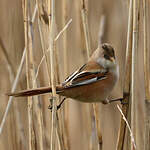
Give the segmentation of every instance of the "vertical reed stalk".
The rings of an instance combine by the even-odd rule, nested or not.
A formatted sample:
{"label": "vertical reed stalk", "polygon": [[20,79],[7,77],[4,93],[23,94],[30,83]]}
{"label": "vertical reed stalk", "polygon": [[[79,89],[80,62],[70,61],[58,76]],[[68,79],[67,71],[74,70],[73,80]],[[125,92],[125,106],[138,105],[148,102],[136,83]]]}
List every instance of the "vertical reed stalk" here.
{"label": "vertical reed stalk", "polygon": [[[65,103],[65,111],[61,109],[61,112],[57,114],[57,136],[59,141],[60,147],[60,149],[70,149],[69,138],[68,124],[69,118],[68,107],[68,103],[69,102]],[[61,34],[63,34],[66,29],[67,29],[69,25],[72,21],[72,19],[70,19],[66,25],[64,22],[64,26],[63,29],[59,32],[55,38],[55,42],[57,41]],[[56,48],[56,54],[55,52],[56,58],[56,66],[57,80],[59,84],[60,82],[60,80],[58,74],[59,70],[58,59],[58,52]],[[67,40],[64,40],[63,43],[67,49]],[[66,55],[67,55],[67,51],[65,49],[66,53],[66,54],[63,54],[67,57]],[[65,34],[65,38],[67,38],[66,32]],[[67,66],[67,69],[68,67],[66,63],[65,66]],[[67,60],[65,60],[63,61],[67,62]],[[58,117],[60,118],[58,121]],[[66,72],[65,72],[66,74],[68,73]],[[59,98],[61,98],[60,95]],[[63,58],[65,59],[65,57]],[[66,69],[65,71],[67,71]]]}
{"label": "vertical reed stalk", "polygon": [[[64,58],[64,76],[66,77],[68,74],[68,58],[67,43],[67,32],[65,32],[64,35],[63,40],[63,44]],[[68,16],[67,18],[67,0],[64,0],[62,4],[63,16],[63,26],[65,26]]]}
{"label": "vertical reed stalk", "polygon": [[[16,89],[19,79],[21,73],[23,68],[25,58],[26,54],[26,48],[24,48],[22,56],[19,67],[18,68],[17,73],[12,86],[11,92],[14,92]],[[9,97],[8,103],[6,109],[6,110],[3,117],[2,121],[0,125],[0,135],[3,129],[4,124],[6,120],[6,118],[8,114],[10,107],[12,103],[12,98],[14,97],[10,96],[12,97]],[[32,24],[34,22],[35,18],[34,16],[36,15],[32,15]],[[4,48],[5,49],[4,45],[1,45],[2,49]],[[5,56],[6,58],[9,56]],[[11,67],[11,64],[10,65]]]}
{"label": "vertical reed stalk", "polygon": [[[89,60],[91,48],[90,37],[88,24],[87,11],[87,5],[88,1],[85,2],[85,0],[81,0],[81,5],[82,7],[81,12],[83,25],[85,40],[86,42],[87,56]],[[98,149],[102,150],[100,149],[102,149],[102,136],[100,127],[99,112],[99,104],[93,104],[94,115],[95,119],[96,127],[98,138]],[[99,33],[98,46],[98,48],[100,43],[101,45],[102,39],[102,38],[104,30],[103,31],[104,27],[103,29],[104,25],[103,27],[104,23],[104,20],[103,17],[100,23]]]}
{"label": "vertical reed stalk", "polygon": [[[31,21],[29,15],[29,5],[30,5],[28,0],[23,0],[22,2],[23,6],[24,22],[24,29],[25,39],[26,55],[26,69],[27,85],[27,89],[32,88],[33,67],[32,46],[31,29],[29,24],[30,22],[28,21]],[[35,147],[34,143],[35,141],[33,129],[33,120],[32,115],[33,111],[32,102],[32,98],[30,97],[28,97],[28,116],[29,132],[29,150],[33,150]]]}
{"label": "vertical reed stalk", "polygon": [[150,101],[150,87],[149,85],[150,81],[149,76],[150,78],[149,69],[149,57],[148,42],[148,37],[147,35],[148,31],[147,27],[148,23],[148,13],[147,15],[148,5],[147,0],[143,0],[143,9],[144,15],[143,13],[144,17],[143,25],[144,29],[144,73],[145,79],[144,77],[145,81],[145,99],[149,101]]}
{"label": "vertical reed stalk", "polygon": [[149,57],[150,59],[149,55],[148,42],[148,37],[147,32],[148,34],[148,27],[147,29],[148,25],[148,2],[147,0],[143,0],[143,13],[144,19],[143,23],[144,31],[144,72],[145,88],[145,103],[146,111],[146,115],[145,120],[146,118],[145,125],[145,141],[144,150],[149,150],[150,148],[150,85],[149,87],[150,82],[149,63]]}
{"label": "vertical reed stalk", "polygon": [[[49,0],[48,3],[48,14],[50,14],[51,11],[51,18],[50,15],[49,16],[49,29],[50,33],[49,36],[49,40],[50,46],[49,44],[50,52],[50,59],[51,75],[51,82],[52,90],[52,94],[53,100],[52,98],[53,103],[52,112],[52,118],[51,135],[51,144],[50,149],[53,150],[56,148],[56,144],[55,146],[56,140],[56,128],[57,124],[56,113],[57,108],[56,101],[56,96],[57,98],[56,91],[56,83],[55,76],[56,72],[55,74],[54,64],[55,60],[54,62],[55,54],[54,55],[55,51],[55,41],[54,43],[55,35],[55,0],[51,0],[51,1]],[[50,23],[51,20],[51,25]]]}
{"label": "vertical reed stalk", "polygon": [[[36,127],[37,130],[35,131],[39,131],[36,133],[37,137],[37,146],[39,143],[40,150],[43,150],[43,127],[42,129],[43,123],[43,118],[41,109],[39,100],[37,96],[34,96],[33,99],[33,103],[35,110],[34,108],[34,113],[37,119],[38,120],[34,120],[35,124],[37,124]],[[34,64],[31,65],[33,65],[32,76],[32,84],[33,88],[37,88],[36,78],[34,68]],[[36,15],[37,9],[37,3],[35,6],[34,13],[32,14]],[[31,31],[33,30],[32,25],[30,25],[30,36],[33,36]],[[33,23],[35,17],[33,18],[31,18],[30,14],[29,17],[30,18],[32,23]],[[33,55],[31,55],[31,58],[34,63]],[[33,48],[31,49],[32,51],[33,54]]]}
{"label": "vertical reed stalk", "polygon": [[88,24],[87,11],[87,6],[86,8],[88,1],[89,0],[86,0],[86,3],[85,0],[81,0],[81,5],[82,9],[81,7],[81,12],[83,27],[84,33],[86,44],[87,56],[89,60],[90,55],[91,47],[90,37]]}
{"label": "vertical reed stalk", "polygon": [[[131,60],[132,52],[132,37],[133,21],[133,0],[130,0],[129,8],[128,19],[128,25],[127,40],[126,53],[125,70],[124,86],[123,89],[123,95],[124,97],[127,93],[129,95],[130,90],[131,74],[131,64],[132,58]],[[124,143],[125,137],[126,124],[123,118],[123,116],[121,116],[121,120],[120,125],[118,136],[117,145],[117,150],[123,150]],[[126,118],[127,118],[128,110],[129,105],[127,104],[122,106],[122,111]],[[129,103],[129,96],[125,98],[123,100],[124,103]]]}
{"label": "vertical reed stalk", "polygon": [[[81,15],[83,27],[84,36],[85,40],[87,55],[88,60],[90,56],[91,47],[90,36],[89,32],[88,21],[87,15],[88,11],[87,13],[88,9],[87,11],[88,7],[87,9],[88,4],[88,0],[86,0],[86,3],[85,0],[81,0]],[[89,118],[88,123],[88,129],[87,127],[88,131],[87,129],[88,134],[87,134],[89,137],[88,145],[89,149],[93,149],[93,141],[91,136],[92,134],[92,119],[90,117],[92,117],[90,113],[91,107],[90,103],[89,106],[88,104],[86,109],[88,110],[86,110],[89,115],[88,116]],[[93,108],[94,110],[94,106],[93,104]]]}
{"label": "vertical reed stalk", "polygon": [[[137,71],[136,67],[137,59],[137,55],[139,39],[139,17],[138,19],[139,15],[139,0],[134,0],[133,3],[133,32],[132,49],[132,63],[131,80],[131,129],[133,133],[133,135],[135,139],[136,142],[136,139],[136,111],[137,107],[136,96],[136,85],[135,87],[136,79],[136,75]],[[131,150],[134,150],[135,148],[131,137]]]}
{"label": "vertical reed stalk", "polygon": [[[65,104],[64,111],[62,111],[62,115],[64,115],[64,133],[63,137],[64,139],[64,143],[65,149],[70,149],[69,134],[69,126],[68,128],[69,122],[69,103],[68,100]],[[64,70],[64,77],[66,78],[68,76],[69,70],[68,55],[67,40],[67,32],[65,32],[64,35],[63,39],[63,43],[64,59],[63,57],[64,61],[64,66],[63,64]],[[63,19],[62,22],[64,27],[68,18],[67,15],[68,15],[67,12],[68,14],[67,7],[67,0],[64,0],[62,4]]]}
{"label": "vertical reed stalk", "polygon": [[[93,104],[95,118],[96,124],[97,133],[98,137],[98,145],[99,143],[98,147],[99,145],[98,149],[101,150],[102,150],[102,144],[103,140],[102,142],[102,136],[100,124],[100,105],[102,104]],[[99,49],[103,41],[102,40],[104,35],[105,27],[104,28],[105,22],[105,17],[103,14],[100,21],[99,31],[98,40],[98,47]]]}

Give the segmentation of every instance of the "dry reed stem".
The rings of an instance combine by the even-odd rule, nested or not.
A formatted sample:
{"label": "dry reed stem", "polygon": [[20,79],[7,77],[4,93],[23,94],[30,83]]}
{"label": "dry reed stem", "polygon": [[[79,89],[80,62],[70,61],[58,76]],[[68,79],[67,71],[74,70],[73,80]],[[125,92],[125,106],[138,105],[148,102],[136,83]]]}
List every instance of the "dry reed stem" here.
{"label": "dry reed stem", "polygon": [[150,78],[149,69],[149,56],[148,43],[148,39],[147,35],[148,29],[147,31],[148,18],[147,13],[148,7],[148,3],[145,3],[148,1],[144,0],[143,1],[143,9],[144,15],[143,13],[144,19],[143,23],[144,29],[144,73],[145,79],[144,77],[145,81],[145,92],[146,90],[145,95],[145,99],[149,101],[150,103],[150,86],[149,83],[150,85],[150,80],[149,76]]}
{"label": "dry reed stem", "polygon": [[[17,73],[14,81],[12,87],[11,92],[14,92],[16,89],[19,79],[20,75],[22,71],[25,58],[26,53],[26,49],[24,48],[23,54],[21,60]],[[11,97],[13,96],[9,97],[8,104],[7,104],[5,112],[0,125],[0,134],[1,134],[6,120],[10,107],[11,106],[13,97]]]}
{"label": "dry reed stem", "polygon": [[72,21],[72,19],[70,19],[67,23],[66,25],[65,23],[65,25],[61,31],[59,32],[55,38],[55,41],[59,40],[58,39],[64,32],[69,26]]}
{"label": "dry reed stem", "polygon": [[[25,42],[25,46],[27,50],[26,51],[26,69],[27,85],[27,89],[33,88],[34,76],[33,52],[33,48],[32,33],[32,29],[30,21],[31,21],[30,14],[29,12],[31,8],[30,7],[30,2],[28,0],[24,0],[22,4],[23,4],[23,8],[24,20],[24,26]],[[33,106],[32,97],[28,97],[28,117],[29,131],[28,129],[29,135],[29,150],[31,150],[35,149],[35,134],[33,128]],[[34,14],[33,16],[35,16]]]}
{"label": "dry reed stem", "polygon": [[44,40],[43,35],[44,37],[42,30],[42,25],[40,19],[41,14],[40,13],[40,6],[38,2],[38,0],[36,0],[36,4],[38,5],[38,28],[40,36],[41,45],[43,54],[43,56],[38,66],[36,74],[36,78],[38,76],[39,68],[40,70],[40,65],[41,65],[43,60],[45,59],[43,58],[47,58],[45,60],[47,73],[48,77],[48,81],[49,85],[51,85],[50,81],[51,83],[50,76],[50,69],[49,58],[47,54],[46,47],[44,43]]}
{"label": "dry reed stem", "polygon": [[46,62],[46,67],[48,78],[49,84],[50,86],[50,65],[48,60],[49,60],[46,49],[44,44],[44,40],[42,31],[42,27],[40,26],[42,26],[40,20],[40,15],[41,17],[40,11],[40,7],[38,1],[39,0],[36,0],[36,3],[38,7],[38,28],[40,36],[41,45],[43,53],[43,55],[42,59],[39,64],[37,69],[36,78],[38,75],[39,69],[41,64],[44,59],[45,56],[46,60],[45,58]]}
{"label": "dry reed stem", "polygon": [[[55,78],[56,76],[55,85],[57,81],[58,84],[59,83],[60,83],[59,73],[59,69],[58,56],[58,51],[56,46],[56,42],[63,32],[68,28],[70,23],[71,23],[72,19],[64,26],[64,27],[57,35],[53,40],[55,41],[53,41],[54,43],[54,47],[55,53],[54,51],[55,62],[56,66],[55,64]],[[59,149],[64,149],[64,137],[60,135],[64,135],[63,132],[60,127],[58,113],[56,112],[57,119],[56,130],[56,137],[58,141],[58,145]],[[60,96],[55,97],[58,99],[60,99]],[[60,118],[60,122],[62,122],[62,118]],[[55,24],[54,25],[56,29],[56,24],[54,21]],[[54,33],[56,32],[54,29]]]}
{"label": "dry reed stem", "polygon": [[[39,101],[38,96],[36,96],[32,99],[34,100],[33,104],[34,104],[35,111],[35,115],[37,119],[38,120],[34,123],[36,123],[36,127],[38,132],[36,132],[37,136],[36,137],[38,138],[38,142],[40,150],[43,150],[44,148],[43,141],[44,137],[43,128],[43,117],[42,112]],[[35,87],[37,87],[36,85]]]}
{"label": "dry reed stem", "polygon": [[[28,39],[28,20],[27,22],[28,18],[27,4],[27,0],[24,0],[24,7],[23,5],[24,11],[24,21],[25,19],[24,23],[24,27],[25,41],[25,46],[27,50],[26,51],[26,69],[27,85],[27,89],[28,89],[30,88],[29,83],[30,82],[29,79],[29,73],[30,75],[29,71],[29,67],[28,69],[29,63],[29,54]],[[32,150],[32,132],[31,134],[32,130],[32,101],[31,97],[28,97],[28,119],[29,131],[28,129],[29,137],[29,150]]]}
{"label": "dry reed stem", "polygon": [[133,22],[133,0],[130,0],[129,10],[128,21],[128,25],[127,38],[126,53],[126,58],[125,67],[125,71],[124,86],[124,93],[129,93],[130,89],[131,73],[131,65],[132,57],[131,59],[132,53],[132,38]]}
{"label": "dry reed stem", "polygon": [[[27,148],[27,144],[24,133],[23,132],[23,127],[22,123],[20,119],[20,112],[18,110],[18,105],[16,102],[14,106],[13,104],[14,108],[13,106],[14,111],[12,111],[16,113],[13,115],[17,117],[15,117],[16,119],[15,124],[13,125],[17,126],[18,130],[19,129],[17,134],[16,132],[16,135],[19,134],[18,137],[20,137],[20,139],[18,139],[18,142],[21,138],[21,143],[22,141],[24,147]],[[6,67],[7,66],[9,74],[10,82],[11,82],[11,86],[12,86],[15,79],[15,72],[16,72],[14,67],[8,54],[5,46],[2,39],[0,37],[0,45],[2,49],[2,51],[6,60],[7,63]]]}
{"label": "dry reed stem", "polygon": [[[97,131],[98,139],[99,148],[97,149],[102,150],[102,144],[103,140],[102,142],[102,136],[100,124],[100,104],[93,104],[95,118],[96,126]],[[102,41],[104,34],[105,28],[104,24],[105,26],[105,17],[103,14],[100,20],[99,32],[98,39],[98,48],[100,48],[100,44],[101,45],[103,41]]]}
{"label": "dry reed stem", "polygon": [[[64,115],[64,111],[63,109],[60,113],[60,121],[62,124],[61,123],[62,127],[61,129],[60,126],[58,123],[57,128],[57,132],[59,139],[61,147],[61,149],[70,149],[69,140],[68,136],[69,138],[68,124],[68,115],[69,117],[68,113],[69,115],[68,110],[68,101],[65,106],[65,121],[63,116],[62,118],[62,115]],[[65,25],[61,31],[59,32],[55,38],[55,42],[59,39],[57,38],[61,38],[60,37],[69,26],[72,21],[72,19],[70,19],[66,25],[65,23]],[[57,59],[58,53],[57,53],[59,51],[56,51],[55,55],[56,54],[57,55],[56,58],[56,63],[57,61],[56,66],[57,73],[58,75],[58,63]],[[65,57],[67,57],[67,50],[63,50],[65,51]],[[62,42],[64,42],[63,44],[66,44],[68,43],[64,43],[68,41],[66,39]],[[67,39],[67,35],[65,31],[65,39],[66,37]],[[59,82],[60,82],[59,79],[57,74],[58,81]],[[67,63],[65,66],[67,66],[66,68],[68,68]],[[63,133],[61,137],[61,135],[60,131],[61,132]],[[67,46],[65,46],[67,45],[63,46],[67,48]],[[66,62],[67,62],[67,60],[63,61]],[[68,74],[68,72],[64,73],[67,74]],[[58,114],[57,117],[58,119]],[[65,71],[67,71],[66,69]]]}
{"label": "dry reed stem", "polygon": [[0,46],[2,50],[2,52],[4,55],[5,59],[7,63],[9,73],[10,81],[13,81],[15,77],[15,69],[10,59],[5,46],[1,37],[0,38]]}
{"label": "dry reed stem", "polygon": [[103,140],[102,142],[102,136],[100,124],[100,115],[99,117],[100,111],[100,105],[98,104],[93,104],[94,113],[95,117],[96,126],[98,139],[98,145],[99,143],[98,147],[99,145],[98,150],[102,150],[102,144]]}
{"label": "dry reed stem", "polygon": [[[85,40],[86,42],[87,56],[89,60],[91,48],[90,40],[90,37],[88,25],[87,12],[87,7],[86,9],[87,3],[88,1],[85,2],[85,0],[81,0],[81,4],[82,8],[81,10],[82,20],[84,32]],[[100,111],[99,108],[99,104],[93,104],[93,107],[95,119],[97,132],[98,138],[98,149],[102,149],[102,136],[100,127],[99,112]],[[100,23],[99,33],[98,44],[98,48],[100,44],[101,44],[104,31],[104,27],[105,21],[104,23],[104,18],[103,15]]]}
{"label": "dry reed stem", "polygon": [[120,112],[122,116],[124,121],[125,121],[126,124],[128,129],[129,129],[131,140],[131,141],[133,145],[134,149],[136,149],[136,145],[135,140],[133,134],[133,133],[129,124],[124,114],[123,113],[123,112],[118,104],[117,103],[117,107]]}
{"label": "dry reed stem", "polygon": [[[58,112],[57,112],[56,111],[57,119],[56,134],[56,136],[58,140],[58,148],[61,149],[65,149],[64,146],[65,148],[64,143],[64,133],[62,129],[63,125],[63,124],[60,123],[64,123],[63,117],[61,117],[61,113],[62,115],[64,110]],[[60,84],[59,68],[59,62],[58,64],[59,54],[58,47],[56,46],[56,42],[62,33],[67,29],[67,26],[65,26],[57,35],[55,39],[54,38],[55,46],[54,44],[55,48],[54,47],[55,51],[55,54],[54,52],[55,57],[55,61],[56,65],[55,64],[56,76],[55,74],[57,84]],[[60,103],[61,99],[61,96],[57,96],[58,100],[57,102],[59,101]],[[57,40],[56,39],[57,37]]]}
{"label": "dry reed stem", "polygon": [[[130,0],[129,9],[128,26],[127,39],[126,54],[125,71],[124,83],[123,92],[123,96],[125,96],[125,94],[129,94],[130,90],[131,73],[131,62],[132,58],[131,60],[132,52],[132,37],[133,21],[133,0]],[[125,135],[126,123],[125,123],[123,118],[121,115],[121,119],[120,126],[118,135],[117,146],[117,150],[122,150],[124,145]],[[122,105],[122,109],[123,113],[127,119],[127,116],[129,105],[127,104],[126,105]],[[124,103],[129,103],[129,96],[127,96],[127,97],[123,99],[123,101]]]}
{"label": "dry reed stem", "polygon": [[[90,41],[90,37],[88,23],[87,12],[87,8],[88,4],[87,6],[88,1],[85,2],[85,0],[81,0],[81,15],[83,27],[84,36],[85,40],[87,55],[88,60],[90,57],[91,46]],[[87,131],[89,136],[91,136],[92,132],[92,127],[91,120],[92,122],[91,118],[88,123],[88,131]],[[93,149],[93,144],[94,146],[93,142],[92,137],[90,137],[90,141],[87,143],[89,143],[88,147],[89,145],[89,149]],[[90,103],[87,107],[87,112],[90,113],[91,107]],[[95,107],[93,104],[93,111]],[[91,114],[90,117],[92,117]]]}
{"label": "dry reed stem", "polygon": [[[46,59],[46,68],[48,76],[49,84],[50,86],[50,66],[48,62],[48,58],[49,59],[47,55],[47,51],[45,50],[43,36],[41,26],[41,24],[38,16],[38,25],[40,37],[41,45],[43,53],[43,55],[42,59],[44,60],[44,56]],[[42,60],[41,60],[39,65],[38,68],[39,70],[40,65],[42,62]],[[38,72],[37,70],[37,74],[38,76]]]}
{"label": "dry reed stem", "polygon": [[88,60],[90,56],[91,46],[90,37],[88,24],[87,11],[87,7],[86,9],[87,3],[86,5],[87,1],[86,2],[85,4],[85,0],[81,0],[81,5],[82,9],[81,7],[81,12],[83,27],[84,33],[86,45],[87,54]]}
{"label": "dry reed stem", "polygon": [[[13,119],[15,115],[16,116],[15,119],[17,119],[12,122],[14,122],[14,126],[15,126],[20,130],[16,130],[19,132],[16,132],[17,137],[17,142],[20,141],[21,138],[21,143],[23,144],[24,148],[28,148],[26,146],[26,142],[25,137],[22,131],[22,122],[20,120],[20,115],[18,111],[18,107],[17,103],[16,103],[13,108],[13,113],[12,111],[13,117]],[[14,79],[15,81],[15,72],[16,72],[12,62],[11,63],[11,59],[9,58],[11,58],[7,51],[3,41],[1,37],[0,38],[0,44],[1,50],[3,54],[6,61],[7,66],[6,64],[6,66],[8,70],[10,82],[12,87],[13,84]],[[5,120],[3,120],[5,117],[2,119],[2,123],[4,121],[5,123]],[[20,138],[19,140],[18,138],[19,136]]]}
{"label": "dry reed stem", "polygon": [[[72,20],[71,18],[68,22],[63,28],[57,35],[54,40],[56,42],[69,26],[72,21]],[[47,52],[51,51],[48,49],[46,52],[44,51],[43,56],[37,68],[37,72],[35,78],[34,82],[35,80],[36,82],[37,75],[38,77],[39,70],[42,63],[46,56]],[[44,46],[42,34],[41,29],[42,28],[39,28],[40,32],[40,36],[42,45],[43,45],[42,48],[45,49],[43,47]],[[59,137],[60,143],[59,142],[61,149],[63,148],[63,144],[61,143],[63,143],[61,138],[57,135]],[[59,134],[60,130],[58,128],[58,131],[56,133],[60,135],[60,132]],[[58,63],[56,60],[57,65],[58,67]],[[54,57],[57,58],[57,56]],[[55,69],[58,70],[58,69],[59,68]],[[57,72],[58,74],[58,71]]]}
{"label": "dry reed stem", "polygon": [[145,105],[146,109],[145,124],[145,133],[144,146],[144,150],[149,150],[150,148],[150,105],[149,100],[146,100],[145,103],[146,107]]}
{"label": "dry reed stem", "polygon": [[[50,149],[53,150],[55,149],[56,145],[55,146],[56,138],[56,128],[57,124],[56,113],[57,109],[56,98],[57,97],[56,92],[56,84],[55,75],[56,73],[54,68],[55,48],[55,44],[54,40],[55,36],[55,0],[51,0],[51,4],[50,2],[50,0],[49,1],[50,6],[49,4],[48,7],[49,7],[48,10],[48,14],[50,14],[50,7],[51,5],[51,19],[49,15],[49,32],[50,30],[49,38],[50,46],[49,44],[50,52],[50,59],[51,75],[51,83],[52,89],[53,103],[52,114],[52,118],[51,135],[51,144]],[[51,25],[50,23],[51,20]]]}
{"label": "dry reed stem", "polygon": [[145,124],[145,137],[144,150],[149,150],[150,148],[150,88],[149,83],[150,79],[149,68],[149,56],[148,41],[148,37],[147,32],[148,34],[148,27],[147,29],[148,23],[148,4],[147,0],[143,0],[143,15],[144,19],[143,21],[144,33],[144,72],[145,88],[145,100],[146,114],[145,121],[146,119]]}
{"label": "dry reed stem", "polygon": [[[56,135],[59,140],[58,141],[59,150],[66,150],[64,145],[64,141],[63,134],[64,134],[60,128],[60,126],[61,126],[59,122],[58,113],[56,114],[57,116],[57,126]],[[61,122],[61,121],[60,120],[60,122]]]}
{"label": "dry reed stem", "polygon": [[[43,124],[43,120],[42,111],[40,106],[38,97],[37,96],[33,97],[34,102],[33,100],[33,102],[35,110],[35,115],[37,119],[37,122],[34,122],[37,124],[36,127],[38,130],[37,134],[37,138],[39,139],[38,143],[40,148],[40,150],[43,150],[43,127],[42,129]],[[35,72],[33,69],[32,74],[32,84],[33,88],[37,88]],[[33,14],[33,18],[31,18],[31,22],[33,21],[36,15],[37,9],[37,5],[36,3],[35,8]],[[31,32],[32,34],[31,30],[33,30],[31,25],[30,24],[30,29],[31,29],[30,31],[31,33],[30,34],[32,37]],[[31,49],[32,51],[34,50],[32,49]],[[31,58],[32,60],[34,59],[32,58]],[[31,57],[33,57],[32,55]],[[34,65],[33,63],[32,65]]]}
{"label": "dry reed stem", "polygon": [[[68,100],[65,104],[64,111],[62,111],[62,115],[64,115],[64,126],[63,130],[64,132],[63,136],[65,149],[70,149],[69,134],[69,126],[68,128],[69,122],[69,103]],[[67,42],[68,38],[67,36],[67,32],[65,32],[63,38],[63,48],[64,54],[63,52],[64,56],[64,60],[63,64],[64,62],[63,68],[64,66],[64,77],[66,78],[68,76],[69,70],[68,55],[68,51]],[[67,4],[67,0],[64,0],[62,4],[62,8],[63,18],[62,17],[63,21],[62,19],[63,26],[64,26],[68,18],[68,14],[66,13],[68,13]]]}
{"label": "dry reed stem", "polygon": [[[68,58],[67,43],[67,32],[65,32],[64,35],[63,40],[63,44],[64,58],[64,66],[63,64],[64,68],[64,76],[66,77],[68,74],[68,64],[67,66],[68,62],[68,60],[67,62]],[[63,18],[62,22],[63,20],[63,26],[65,26],[68,16],[67,18],[67,2],[68,1],[64,0],[62,4],[63,16],[62,20]]]}
{"label": "dry reed stem", "polygon": [[[22,57],[20,63],[19,67],[18,68],[16,76],[12,86],[11,92],[13,93],[16,89],[19,79],[20,75],[22,71],[25,58],[26,54],[26,48],[24,48]],[[12,103],[12,101],[13,97],[11,97],[13,96],[9,97],[8,104],[7,104],[5,112],[0,125],[0,135],[2,133],[3,127],[5,123],[9,110]],[[32,22],[34,22],[35,18],[34,16],[36,15],[33,15],[32,18]]]}
{"label": "dry reed stem", "polygon": [[[139,40],[138,36],[139,32],[139,16],[138,18],[139,14],[139,0],[134,0],[133,3],[133,32],[132,49],[132,62],[131,79],[131,129],[135,138],[136,138],[136,110],[137,106],[136,97],[136,87],[135,85],[136,81],[136,77],[135,79],[137,71],[136,69],[137,57],[138,46]],[[131,150],[133,149],[133,150],[135,149],[131,138]]]}
{"label": "dry reed stem", "polygon": [[[38,76],[41,65],[45,59],[48,52],[50,52],[49,48],[46,52],[44,49],[44,47],[42,46],[42,48],[44,51],[43,50],[43,55],[37,68],[37,72],[36,73],[34,82],[35,82]],[[56,42],[69,26],[72,21],[72,19],[70,19],[63,29],[59,32],[55,38],[54,42],[55,41]],[[41,45],[45,45],[44,44],[43,41],[43,39],[42,32],[40,28],[40,31]]]}
{"label": "dry reed stem", "polygon": [[[62,136],[60,135],[63,134],[62,130],[60,130],[58,113],[56,109],[56,119],[57,117],[56,121],[57,119],[56,128],[56,136],[58,143],[58,148],[63,149],[64,148],[64,144],[63,141],[64,141]],[[55,75],[56,79],[55,82],[60,83],[59,72],[58,56],[57,52],[59,52],[57,50],[56,43],[54,40],[54,47],[55,53],[54,54],[56,66],[55,67]],[[55,95],[58,96],[55,98],[59,100],[56,102],[60,101],[60,96],[59,95]],[[60,119],[62,119],[61,117]]]}

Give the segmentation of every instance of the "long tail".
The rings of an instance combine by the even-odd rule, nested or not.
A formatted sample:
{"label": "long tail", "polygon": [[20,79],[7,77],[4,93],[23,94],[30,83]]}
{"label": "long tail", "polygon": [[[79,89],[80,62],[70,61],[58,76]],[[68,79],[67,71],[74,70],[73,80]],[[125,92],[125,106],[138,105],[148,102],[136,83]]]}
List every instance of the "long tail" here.
{"label": "long tail", "polygon": [[[47,93],[52,92],[52,88],[50,87],[43,87],[39,88],[33,89],[18,91],[20,92],[9,93],[5,94],[9,96],[20,97],[24,97],[38,95]],[[57,92],[59,92],[63,90],[63,87],[61,86],[57,86],[56,89]]]}

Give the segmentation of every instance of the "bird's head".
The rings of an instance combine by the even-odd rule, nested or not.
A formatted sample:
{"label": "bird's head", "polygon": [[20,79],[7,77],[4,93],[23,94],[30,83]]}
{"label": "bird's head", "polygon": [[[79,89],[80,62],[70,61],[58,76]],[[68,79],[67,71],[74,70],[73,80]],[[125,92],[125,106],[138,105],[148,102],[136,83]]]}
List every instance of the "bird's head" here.
{"label": "bird's head", "polygon": [[102,47],[101,45],[103,52],[103,57],[107,60],[113,62],[111,63],[115,63],[115,53],[114,49],[110,44],[106,43],[104,43],[103,45],[102,43]]}
{"label": "bird's head", "polygon": [[93,53],[92,58],[92,59],[97,61],[97,63],[98,63],[104,67],[105,68],[114,68],[116,65],[115,53],[114,49],[111,45],[107,43],[102,43],[104,44],[101,44],[99,48]]}

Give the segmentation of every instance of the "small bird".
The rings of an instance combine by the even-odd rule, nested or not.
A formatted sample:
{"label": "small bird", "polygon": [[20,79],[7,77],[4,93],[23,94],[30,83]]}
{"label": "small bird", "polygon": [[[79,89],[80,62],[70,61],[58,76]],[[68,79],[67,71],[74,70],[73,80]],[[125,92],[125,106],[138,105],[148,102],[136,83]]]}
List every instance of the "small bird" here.
{"label": "small bird", "polygon": [[[118,65],[116,61],[114,48],[109,44],[107,43],[103,43],[96,49],[90,58],[89,61],[76,71],[69,76],[62,84],[56,86],[56,91],[59,95],[74,99],[78,101],[91,103],[96,102],[100,102],[104,104],[107,104],[111,102],[111,100],[108,100],[108,96],[109,96],[117,81],[119,77],[119,69]],[[40,87],[42,88],[31,89],[13,93],[9,93],[6,95],[11,96],[19,97],[32,96],[47,93],[52,92],[52,88],[50,87]]]}

